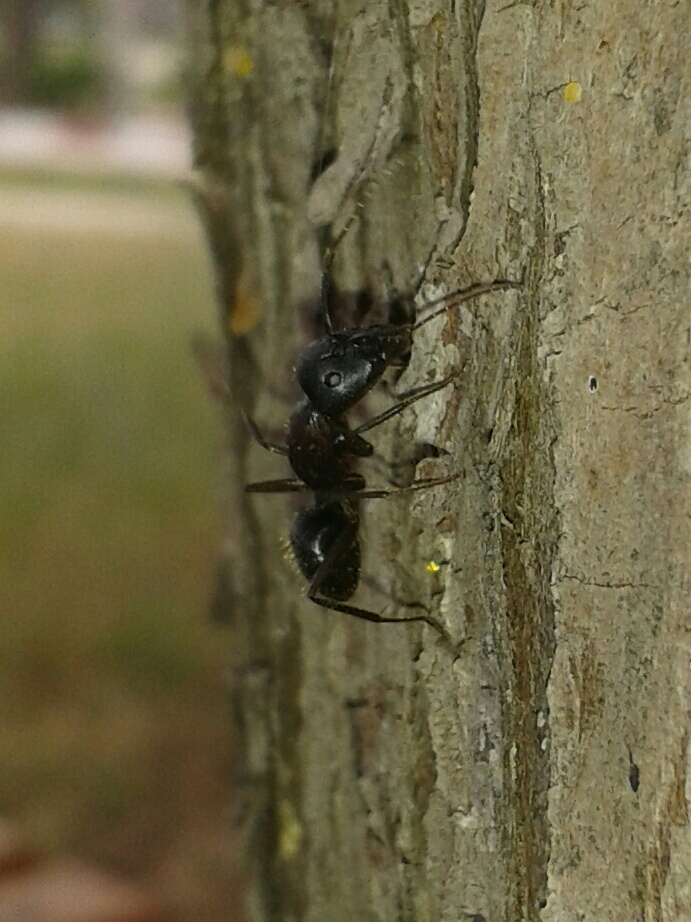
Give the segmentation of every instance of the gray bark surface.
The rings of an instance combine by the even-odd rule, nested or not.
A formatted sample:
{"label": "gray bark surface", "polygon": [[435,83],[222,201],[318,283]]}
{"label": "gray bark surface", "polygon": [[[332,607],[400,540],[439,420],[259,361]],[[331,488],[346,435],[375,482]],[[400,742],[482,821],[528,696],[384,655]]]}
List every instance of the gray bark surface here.
{"label": "gray bark surface", "polygon": [[[218,273],[221,320],[228,349],[226,528],[218,608],[230,615],[237,644],[233,702],[242,742],[247,846],[255,919],[360,922],[670,920],[691,919],[691,835],[688,824],[691,631],[689,612],[689,305],[688,240],[689,6],[681,2],[597,4],[473,2],[247,2],[217,0],[196,10],[192,68],[198,189]],[[336,255],[336,278],[350,287],[390,274],[397,290],[411,290],[424,275],[427,298],[482,280],[523,277],[524,287],[466,304],[420,330],[398,393],[463,367],[459,382],[371,434],[380,454],[403,463],[414,441],[435,444],[443,453],[418,464],[416,476],[461,475],[445,487],[366,504],[364,570],[386,593],[364,583],[356,601],[382,612],[395,598],[424,602],[461,646],[454,650],[425,625],[373,625],[319,608],[304,599],[304,583],[284,559],[281,543],[295,506],[289,497],[243,495],[244,482],[289,475],[279,458],[253,445],[238,413],[238,400],[268,429],[280,429],[296,396],[291,369],[307,339],[320,281],[319,225],[335,236],[355,211],[358,217]],[[313,184],[314,161],[330,146],[339,153]],[[373,395],[367,415],[387,404]],[[367,480],[383,482],[376,466]]]}

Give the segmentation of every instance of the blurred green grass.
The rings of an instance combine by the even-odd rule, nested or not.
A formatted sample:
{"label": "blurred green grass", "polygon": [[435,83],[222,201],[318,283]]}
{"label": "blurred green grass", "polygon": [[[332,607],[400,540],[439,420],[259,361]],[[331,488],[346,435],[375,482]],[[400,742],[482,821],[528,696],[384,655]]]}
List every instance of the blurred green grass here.
{"label": "blurred green grass", "polygon": [[[0,734],[0,814],[19,816],[43,845],[71,847],[128,866],[127,850],[136,857],[138,870],[150,866],[141,856],[141,811],[148,802],[160,850],[183,806],[185,777],[192,791],[207,784],[200,800],[228,797],[218,788],[217,767],[206,784],[189,750],[205,746],[226,760],[225,697],[221,677],[225,639],[207,623],[206,608],[212,585],[217,539],[215,496],[218,420],[190,354],[189,339],[193,331],[214,326],[210,271],[201,235],[183,193],[139,190],[136,203],[161,216],[160,233],[91,233],[47,224],[45,229],[0,225]],[[124,831],[113,839],[112,823],[122,823]],[[46,209],[50,211],[52,183],[46,190]]]}

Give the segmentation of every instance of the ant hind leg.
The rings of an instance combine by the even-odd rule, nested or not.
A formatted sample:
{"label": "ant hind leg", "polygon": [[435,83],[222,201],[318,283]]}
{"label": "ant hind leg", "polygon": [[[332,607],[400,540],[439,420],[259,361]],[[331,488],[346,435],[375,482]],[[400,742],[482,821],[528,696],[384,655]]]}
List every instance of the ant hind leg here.
{"label": "ant hind leg", "polygon": [[316,604],[329,610],[350,615],[376,624],[397,624],[409,622],[423,622],[436,631],[444,641],[452,645],[451,638],[443,626],[427,613],[423,614],[398,617],[386,617],[370,610],[351,605],[314,593],[311,588],[307,596]]}
{"label": "ant hind leg", "polygon": [[[453,645],[447,630],[420,605],[424,613],[399,617],[387,617],[368,609],[349,604],[345,601],[331,598],[323,592],[322,588],[332,574],[341,571],[343,562],[348,559],[349,551],[356,545],[358,525],[355,520],[346,525],[331,546],[313,577],[308,590],[309,599],[324,608],[374,623],[381,624],[391,623],[422,622],[435,630],[448,645]],[[430,486],[455,478],[447,477],[424,483],[420,482],[412,489],[419,489],[425,486]],[[353,594],[357,587],[358,577],[356,571],[352,584],[346,585],[346,595]],[[390,494],[374,491],[359,493],[358,497],[385,495]]]}

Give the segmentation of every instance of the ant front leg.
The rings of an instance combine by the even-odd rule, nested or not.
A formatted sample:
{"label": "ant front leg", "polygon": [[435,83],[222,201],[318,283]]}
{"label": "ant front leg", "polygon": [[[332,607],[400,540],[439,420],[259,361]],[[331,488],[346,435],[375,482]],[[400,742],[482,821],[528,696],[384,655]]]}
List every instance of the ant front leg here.
{"label": "ant front leg", "polygon": [[442,389],[461,374],[461,370],[457,370],[442,380],[425,385],[415,389],[404,395],[400,401],[371,420],[353,430],[354,434],[358,435],[371,429],[377,426],[403,411],[403,410],[417,401],[433,393]]}
{"label": "ant front leg", "polygon": [[466,289],[459,290],[443,296],[423,305],[423,309],[436,308],[415,323],[411,328],[413,332],[432,320],[446,312],[451,308],[478,297],[495,292],[522,288],[522,283],[509,280],[497,280],[492,282],[475,284]]}

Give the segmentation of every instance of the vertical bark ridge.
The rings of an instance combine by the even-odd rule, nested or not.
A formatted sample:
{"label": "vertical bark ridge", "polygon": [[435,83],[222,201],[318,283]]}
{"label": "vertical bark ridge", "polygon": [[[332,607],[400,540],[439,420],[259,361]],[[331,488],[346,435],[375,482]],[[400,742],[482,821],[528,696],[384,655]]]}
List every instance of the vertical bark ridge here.
{"label": "vertical bark ridge", "polygon": [[550,586],[556,542],[556,518],[550,399],[538,354],[539,290],[545,255],[545,213],[540,166],[534,151],[535,245],[526,279],[525,300],[516,318],[514,337],[516,354],[513,416],[501,470],[503,523],[501,537],[506,606],[505,636],[509,660],[510,691],[505,700],[506,747],[504,761],[508,823],[509,876],[507,920],[537,920],[546,900],[547,870],[550,851],[547,813],[550,772],[549,726],[547,687],[555,649],[555,614]]}

